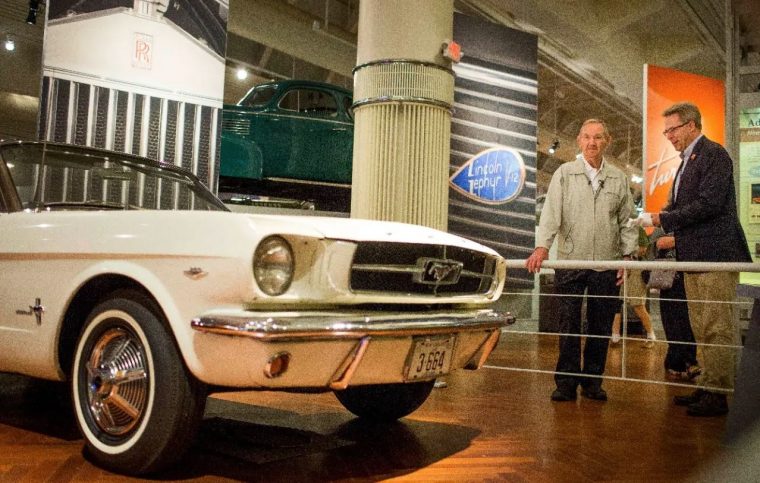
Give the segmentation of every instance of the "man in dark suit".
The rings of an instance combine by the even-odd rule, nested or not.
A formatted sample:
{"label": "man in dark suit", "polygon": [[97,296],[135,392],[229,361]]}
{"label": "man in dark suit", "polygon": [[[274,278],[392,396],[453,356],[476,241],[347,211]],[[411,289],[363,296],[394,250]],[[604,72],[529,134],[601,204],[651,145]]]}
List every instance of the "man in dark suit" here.
{"label": "man in dark suit", "polygon": [[[701,113],[696,105],[689,103],[678,103],[664,111],[664,134],[681,155],[682,161],[673,184],[669,202],[662,212],[651,214],[653,224],[675,234],[677,261],[728,262],[752,262],[745,236],[738,220],[733,175],[733,163],[728,153],[721,145],[706,138],[701,132]],[[703,344],[703,371],[699,385],[708,389],[699,389],[686,396],[675,396],[675,404],[688,406],[688,414],[694,416],[719,416],[729,412],[725,392],[733,388],[735,365],[735,352],[729,346],[735,344],[735,326],[732,302],[735,298],[738,272],[693,272],[685,274],[685,284],[690,319],[696,342]],[[705,300],[717,301],[708,304]]]}

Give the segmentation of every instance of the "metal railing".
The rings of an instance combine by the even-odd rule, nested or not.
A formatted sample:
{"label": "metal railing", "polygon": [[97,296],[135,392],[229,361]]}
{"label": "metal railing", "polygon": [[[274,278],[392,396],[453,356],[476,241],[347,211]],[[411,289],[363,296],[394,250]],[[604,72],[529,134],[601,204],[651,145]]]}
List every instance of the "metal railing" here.
{"label": "metal railing", "polygon": [[[674,270],[680,272],[760,272],[760,264],[750,263],[700,262],[652,261],[591,261],[569,260],[545,260],[542,265],[542,273],[548,269],[565,269],[624,270],[621,294],[617,296],[605,296],[604,298],[622,299],[621,316],[621,367],[619,376],[605,374],[601,376],[591,376],[584,374],[562,373],[552,370],[522,367],[514,367],[485,365],[491,369],[496,369],[588,377],[598,377],[603,379],[632,381],[695,388],[694,382],[683,382],[636,378],[627,375],[627,356],[626,343],[635,340],[641,342],[641,338],[628,337],[628,308],[630,298],[641,299],[641,297],[629,297],[627,287],[628,270]],[[574,334],[546,331],[521,329],[521,323],[505,328],[505,332],[530,336],[557,338],[563,336],[611,338],[611,336],[590,335],[582,333]],[[588,295],[567,295],[552,293],[542,293],[538,283],[531,292],[509,292],[509,277],[503,297],[588,297]],[[737,355],[741,354],[742,344],[708,344],[697,342],[668,341],[667,339],[656,339],[655,344],[679,344],[701,346],[711,346],[728,348],[736,351]],[[525,259],[509,259],[507,263],[507,269],[525,269]],[[752,301],[735,300],[730,302],[711,300],[688,300],[692,302],[727,303],[738,305],[752,305]],[[648,299],[663,300],[686,301],[681,299],[660,298],[659,293],[647,291]],[[710,390],[725,390],[704,386],[697,386]],[[532,317],[538,322],[538,318]]]}

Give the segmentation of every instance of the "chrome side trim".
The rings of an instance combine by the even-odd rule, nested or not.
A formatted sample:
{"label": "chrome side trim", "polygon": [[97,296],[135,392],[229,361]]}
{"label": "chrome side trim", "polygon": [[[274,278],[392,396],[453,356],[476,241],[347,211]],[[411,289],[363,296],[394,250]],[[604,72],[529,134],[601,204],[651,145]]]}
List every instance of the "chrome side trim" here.
{"label": "chrome side trim", "polygon": [[314,116],[310,117],[305,114],[297,114],[296,111],[287,111],[295,114],[290,114],[278,111],[274,112],[263,112],[259,111],[249,112],[244,111],[242,107],[241,110],[231,110],[228,115],[230,116],[237,115],[239,117],[245,115],[247,119],[254,117],[271,117],[295,119],[312,121],[325,122],[332,124],[337,124],[351,127],[354,125],[353,122],[343,120],[332,117],[328,118],[318,117]]}
{"label": "chrome side trim", "polygon": [[355,347],[347,357],[345,361],[341,365],[337,371],[332,381],[329,385],[330,389],[335,390],[342,390],[347,388],[355,372],[362,360],[370,341],[370,337],[362,337]]}
{"label": "chrome side trim", "polygon": [[250,337],[266,341],[344,339],[360,339],[370,336],[392,336],[396,337],[418,335],[437,334],[466,331],[499,329],[507,324],[507,314],[487,309],[476,310],[424,313],[311,312],[256,312],[241,310],[203,315],[192,320],[191,327],[197,331],[225,335]]}

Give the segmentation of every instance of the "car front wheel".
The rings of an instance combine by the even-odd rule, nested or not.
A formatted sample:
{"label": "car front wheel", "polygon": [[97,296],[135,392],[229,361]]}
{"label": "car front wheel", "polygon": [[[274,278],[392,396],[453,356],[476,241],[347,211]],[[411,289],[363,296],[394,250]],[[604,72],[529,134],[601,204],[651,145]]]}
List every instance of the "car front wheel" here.
{"label": "car front wheel", "polygon": [[403,384],[386,384],[349,387],[334,393],[343,406],[357,416],[367,419],[379,421],[391,421],[401,418],[410,414],[422,405],[429,395],[433,387],[435,380]]}
{"label": "car front wheel", "polygon": [[86,442],[87,450],[94,462],[110,470],[130,474],[152,473],[167,467],[179,459],[191,443],[202,416],[206,398],[205,387],[187,371],[168,327],[146,301],[137,296],[117,296],[97,305],[88,317],[77,342],[71,381],[76,419]]}

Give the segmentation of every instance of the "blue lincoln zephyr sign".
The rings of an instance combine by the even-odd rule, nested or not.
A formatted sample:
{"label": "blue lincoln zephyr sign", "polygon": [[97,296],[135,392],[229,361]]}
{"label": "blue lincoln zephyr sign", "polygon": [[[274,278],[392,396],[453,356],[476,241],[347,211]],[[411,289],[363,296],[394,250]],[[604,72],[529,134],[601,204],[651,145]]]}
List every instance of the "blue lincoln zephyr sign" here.
{"label": "blue lincoln zephyr sign", "polygon": [[450,185],[456,190],[468,197],[485,204],[501,204],[511,201],[521,193],[525,180],[525,166],[521,155],[514,149],[499,147],[483,151],[474,156],[458,169],[450,178]]}

